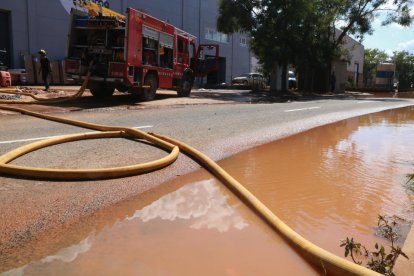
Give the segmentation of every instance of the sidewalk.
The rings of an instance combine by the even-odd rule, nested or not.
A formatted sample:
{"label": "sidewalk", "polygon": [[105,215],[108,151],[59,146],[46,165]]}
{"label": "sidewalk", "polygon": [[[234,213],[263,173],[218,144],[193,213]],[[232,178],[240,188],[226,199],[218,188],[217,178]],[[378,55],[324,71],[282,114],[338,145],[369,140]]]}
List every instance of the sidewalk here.
{"label": "sidewalk", "polygon": [[398,276],[413,275],[414,273],[414,227],[412,226],[410,231],[408,234],[404,244],[402,250],[408,257],[409,259],[404,258],[403,256],[399,256],[395,265],[393,272]]}

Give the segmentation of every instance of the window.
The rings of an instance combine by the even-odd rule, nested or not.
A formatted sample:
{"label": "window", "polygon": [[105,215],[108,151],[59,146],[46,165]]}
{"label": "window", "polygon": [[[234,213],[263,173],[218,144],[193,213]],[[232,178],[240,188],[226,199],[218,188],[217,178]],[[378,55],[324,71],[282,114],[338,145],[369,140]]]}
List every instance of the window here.
{"label": "window", "polygon": [[230,41],[230,39],[228,35],[217,31],[213,29],[206,28],[205,33],[205,39],[211,40],[223,43],[229,43]]}
{"label": "window", "polygon": [[184,41],[182,39],[178,39],[178,44],[177,42],[178,46],[178,51],[179,53],[183,53],[184,51]]}
{"label": "window", "polygon": [[184,38],[178,37],[177,45],[178,44],[177,62],[183,64],[188,64],[189,62],[189,57],[188,44]]}
{"label": "window", "polygon": [[247,46],[247,37],[243,36],[240,36],[240,46]]}

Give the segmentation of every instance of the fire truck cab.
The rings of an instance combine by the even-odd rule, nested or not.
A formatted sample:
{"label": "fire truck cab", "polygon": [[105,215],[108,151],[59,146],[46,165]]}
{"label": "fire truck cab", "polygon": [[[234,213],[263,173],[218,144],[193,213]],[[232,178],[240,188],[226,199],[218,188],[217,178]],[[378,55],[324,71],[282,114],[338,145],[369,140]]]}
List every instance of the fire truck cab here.
{"label": "fire truck cab", "polygon": [[91,76],[87,86],[95,97],[102,98],[111,96],[116,88],[119,92],[127,92],[138,95],[144,100],[153,100],[158,88],[176,89],[179,97],[189,96],[194,82],[195,77],[202,77],[218,69],[219,45],[209,44],[196,46],[196,37],[148,14],[132,8],[127,8],[127,17],[89,2],[80,9],[73,9],[68,47],[68,54],[65,60],[65,71],[67,77],[82,81],[90,69]]}

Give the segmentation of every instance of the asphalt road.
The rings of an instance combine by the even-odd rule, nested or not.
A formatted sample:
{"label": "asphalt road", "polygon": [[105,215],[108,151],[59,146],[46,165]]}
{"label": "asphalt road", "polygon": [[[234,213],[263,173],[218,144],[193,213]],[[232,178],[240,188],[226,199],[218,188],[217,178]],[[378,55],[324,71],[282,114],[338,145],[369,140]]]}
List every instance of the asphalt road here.
{"label": "asphalt road", "polygon": [[[283,103],[255,103],[245,94],[235,93],[233,100],[230,92],[226,97],[220,96],[219,100],[194,96],[186,100],[166,97],[154,102],[131,106],[123,105],[98,107],[90,109],[80,109],[76,112],[58,112],[53,115],[72,119],[108,125],[137,127],[143,130],[163,134],[183,141],[202,151],[215,160],[223,159],[245,149],[315,127],[355,116],[403,106],[414,105],[414,100],[391,98],[386,99],[368,98],[321,99],[304,101],[290,101]],[[59,242],[58,235],[80,219],[102,208],[147,191],[166,181],[200,167],[186,157],[182,156],[172,166],[150,174],[111,180],[95,181],[58,181],[23,179],[1,175],[0,183],[0,267],[6,270],[11,259],[18,255],[19,260],[25,262],[25,255],[17,251],[25,252],[47,233]],[[12,163],[29,166],[61,168],[93,168],[124,165],[152,160],[164,155],[160,150],[141,143],[123,139],[99,139],[65,144],[43,149],[20,158]],[[45,137],[91,131],[75,127],[42,120],[19,114],[3,113],[0,117],[0,155],[17,147]],[[48,112],[57,112],[48,108]]]}

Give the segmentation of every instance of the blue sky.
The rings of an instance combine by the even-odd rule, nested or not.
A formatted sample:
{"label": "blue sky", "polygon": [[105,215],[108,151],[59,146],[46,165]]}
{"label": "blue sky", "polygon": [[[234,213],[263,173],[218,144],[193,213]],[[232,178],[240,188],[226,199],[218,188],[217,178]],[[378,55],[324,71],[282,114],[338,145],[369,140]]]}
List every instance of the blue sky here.
{"label": "blue sky", "polygon": [[364,39],[362,42],[365,48],[376,48],[385,51],[390,55],[394,51],[400,51],[404,50],[414,54],[414,24],[410,27],[403,27],[397,24],[393,24],[386,26],[381,26],[381,22],[379,19],[375,19],[373,23],[375,30],[373,35],[365,35]]}
{"label": "blue sky", "polygon": [[[387,11],[383,10],[382,12],[377,13],[377,15],[372,23],[375,32],[371,35],[365,35],[364,39],[362,43],[366,48],[377,49],[385,51],[388,55],[392,55],[394,51],[407,51],[412,54],[414,54],[414,23],[409,27],[404,27],[395,23],[390,24],[386,26],[382,26],[382,21],[386,18]],[[391,0],[388,0],[388,3],[382,9],[393,9],[395,6]],[[411,2],[411,11],[410,15],[414,17],[414,6]]]}

